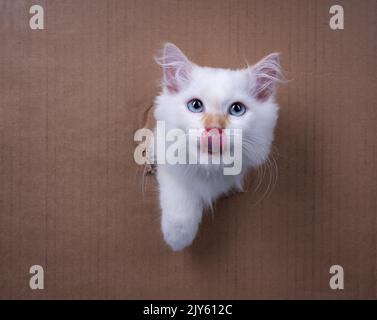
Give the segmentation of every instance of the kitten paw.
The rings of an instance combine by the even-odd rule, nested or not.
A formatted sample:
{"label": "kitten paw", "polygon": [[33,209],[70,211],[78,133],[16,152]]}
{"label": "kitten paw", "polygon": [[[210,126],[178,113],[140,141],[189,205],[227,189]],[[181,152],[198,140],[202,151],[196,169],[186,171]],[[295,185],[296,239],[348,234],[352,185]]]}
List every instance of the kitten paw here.
{"label": "kitten paw", "polygon": [[162,230],[164,237],[165,242],[175,251],[179,251],[192,244],[193,241],[197,232],[198,227],[186,222],[186,223],[182,222],[172,221],[166,222],[166,221],[162,223]]}

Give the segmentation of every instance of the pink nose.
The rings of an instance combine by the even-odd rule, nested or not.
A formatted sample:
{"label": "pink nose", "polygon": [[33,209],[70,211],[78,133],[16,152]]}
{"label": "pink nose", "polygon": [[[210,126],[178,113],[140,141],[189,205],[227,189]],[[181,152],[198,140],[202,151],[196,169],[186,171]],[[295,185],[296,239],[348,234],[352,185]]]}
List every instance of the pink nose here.
{"label": "pink nose", "polygon": [[213,127],[214,128],[205,128],[205,129],[202,134],[201,140],[202,144],[202,146],[206,148],[207,146],[209,154],[216,153],[221,153],[224,145],[225,139],[222,129]]}

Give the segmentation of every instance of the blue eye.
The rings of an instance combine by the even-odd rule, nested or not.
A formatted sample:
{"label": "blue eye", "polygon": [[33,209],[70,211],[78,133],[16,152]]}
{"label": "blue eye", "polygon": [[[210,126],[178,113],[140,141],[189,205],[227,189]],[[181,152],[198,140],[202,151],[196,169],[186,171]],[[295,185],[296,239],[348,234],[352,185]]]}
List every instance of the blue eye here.
{"label": "blue eye", "polygon": [[198,113],[203,112],[204,108],[203,104],[201,100],[195,98],[195,99],[190,100],[187,104],[187,106],[190,111],[194,113]]}
{"label": "blue eye", "polygon": [[246,111],[246,107],[243,104],[239,102],[234,102],[230,107],[228,111],[230,115],[240,117],[238,116],[242,116]]}

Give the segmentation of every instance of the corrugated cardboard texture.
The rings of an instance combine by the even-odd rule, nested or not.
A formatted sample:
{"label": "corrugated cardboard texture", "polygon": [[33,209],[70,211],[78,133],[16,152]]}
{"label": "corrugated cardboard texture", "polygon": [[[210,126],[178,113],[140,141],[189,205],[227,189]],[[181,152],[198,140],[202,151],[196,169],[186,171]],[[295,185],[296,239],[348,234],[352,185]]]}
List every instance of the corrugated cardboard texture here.
{"label": "corrugated cardboard texture", "polygon": [[[377,95],[376,80],[377,1],[336,1],[344,7],[346,29],[334,31],[329,28],[329,8],[335,1],[243,1],[91,0],[38,1],[4,0],[0,2],[0,111],[1,135],[0,168],[0,298],[358,298],[376,298],[376,236],[377,188],[376,147]],[[209,66],[240,67],[255,62],[270,52],[281,52],[283,65],[291,82],[281,87],[278,99],[282,107],[276,133],[275,156],[279,167],[277,184],[268,197],[252,190],[219,200],[214,217],[207,214],[193,247],[175,254],[164,244],[160,230],[156,185],[153,177],[147,177],[144,196],[142,192],[142,169],[133,160],[135,130],[143,126],[144,113],[157,93],[161,71],[152,58],[165,40],[175,43],[196,63]],[[29,9],[32,4],[41,4],[46,12],[45,30],[31,30]],[[45,273],[45,290],[29,289],[29,267],[35,264],[43,266]],[[341,264],[345,272],[345,289],[334,291],[329,288],[330,265]]]}

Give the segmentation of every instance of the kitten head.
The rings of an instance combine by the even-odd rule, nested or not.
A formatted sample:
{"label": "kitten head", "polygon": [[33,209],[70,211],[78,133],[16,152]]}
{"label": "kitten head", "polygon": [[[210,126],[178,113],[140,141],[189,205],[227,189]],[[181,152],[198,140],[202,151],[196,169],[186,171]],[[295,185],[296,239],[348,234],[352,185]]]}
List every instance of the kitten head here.
{"label": "kitten head", "polygon": [[[276,85],[280,81],[281,71],[279,60],[279,54],[274,53],[269,55],[256,64],[244,69],[234,70],[219,68],[202,67],[191,62],[174,44],[168,43],[163,46],[161,55],[156,60],[163,70],[162,91],[156,99],[155,108],[155,116],[156,120],[164,121],[167,129],[180,129],[187,133],[191,129],[197,129],[202,130],[204,138],[208,136],[208,132],[214,133],[218,132],[221,138],[224,129],[242,129],[242,146],[244,162],[248,167],[260,165],[268,156],[273,138],[273,132],[277,119],[278,107],[275,101]],[[227,140],[230,144],[232,139],[225,138],[220,140],[221,148],[227,147]],[[208,140],[202,138],[198,144],[206,142],[208,147]],[[210,142],[208,150],[212,153]]]}

